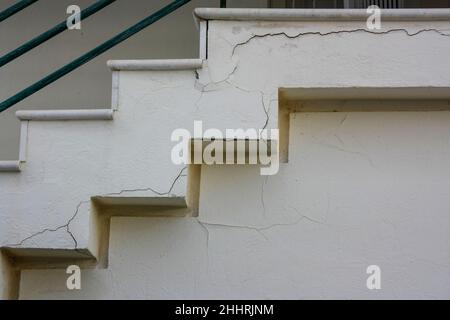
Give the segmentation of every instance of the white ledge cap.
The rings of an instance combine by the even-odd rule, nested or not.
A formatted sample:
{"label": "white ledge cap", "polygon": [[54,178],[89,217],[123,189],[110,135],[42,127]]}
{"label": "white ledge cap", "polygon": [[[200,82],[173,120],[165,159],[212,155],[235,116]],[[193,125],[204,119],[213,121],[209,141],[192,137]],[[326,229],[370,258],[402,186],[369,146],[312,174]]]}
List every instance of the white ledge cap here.
{"label": "white ledge cap", "polygon": [[281,87],[279,89],[280,95],[287,99],[294,100],[389,100],[437,100],[450,101],[450,87],[311,87],[309,88],[305,87],[297,88]]}
{"label": "white ledge cap", "polygon": [[39,110],[35,111],[33,110],[29,110],[17,111],[16,115],[20,120],[33,121],[58,121],[60,120],[65,121],[88,120],[112,120],[114,112],[112,109],[83,109],[79,110]]}
{"label": "white ledge cap", "polygon": [[[199,20],[247,20],[286,21],[341,21],[366,20],[368,16],[366,9],[265,9],[211,8],[196,8],[194,11],[195,18]],[[412,21],[422,21],[437,20],[450,21],[450,9],[382,9],[382,19],[385,20],[403,21],[407,20]]]}
{"label": "white ledge cap", "polygon": [[0,172],[20,172],[21,170],[20,165],[20,161],[0,161]]}
{"label": "white ledge cap", "polygon": [[203,59],[165,59],[163,60],[111,60],[107,62],[108,67],[112,70],[116,71],[121,70],[135,71],[158,70],[185,70],[198,69],[202,67]]}

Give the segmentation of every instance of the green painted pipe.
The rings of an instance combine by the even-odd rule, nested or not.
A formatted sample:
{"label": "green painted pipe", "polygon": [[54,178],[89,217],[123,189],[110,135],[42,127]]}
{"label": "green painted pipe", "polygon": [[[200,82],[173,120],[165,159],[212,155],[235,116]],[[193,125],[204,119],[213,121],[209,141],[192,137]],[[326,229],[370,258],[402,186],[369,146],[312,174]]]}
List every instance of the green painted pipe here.
{"label": "green painted pipe", "polygon": [[0,103],[0,113],[33,94],[86,63],[120,43],[157,21],[166,16],[185,4],[192,0],[176,0],[158,11],[119,34],[92,50],[63,67],[54,72],[27,88],[6,100]]}
{"label": "green painted pipe", "polygon": [[[0,58],[0,67],[1,67],[43,43],[57,35],[67,29],[67,21],[65,20],[52,28],[31,40],[22,45],[16,49],[8,53]],[[100,0],[95,3],[82,11],[81,11],[80,15],[80,19],[82,20],[94,14],[102,9],[107,6],[116,1],[117,0]]]}
{"label": "green painted pipe", "polygon": [[37,0],[23,0],[21,1],[20,1],[8,8],[1,12],[0,13],[0,22],[4,21],[5,20],[16,13],[19,12],[35,2],[39,1]]}

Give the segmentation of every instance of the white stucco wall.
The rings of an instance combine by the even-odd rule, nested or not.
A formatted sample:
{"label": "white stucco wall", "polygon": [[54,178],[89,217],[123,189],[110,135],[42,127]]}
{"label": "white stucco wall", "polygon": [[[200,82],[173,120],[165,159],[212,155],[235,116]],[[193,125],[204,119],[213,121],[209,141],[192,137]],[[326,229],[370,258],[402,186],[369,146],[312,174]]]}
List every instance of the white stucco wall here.
{"label": "white stucco wall", "polygon": [[[283,164],[278,175],[261,177],[257,166],[202,166],[199,217],[169,217],[112,218],[108,269],[83,270],[83,291],[65,291],[65,270],[23,270],[19,298],[383,298],[448,298],[450,257],[449,138],[450,111],[429,111],[435,102],[425,97],[418,112],[315,112],[291,113],[289,163]],[[255,14],[252,19],[237,20],[209,19],[207,59],[199,70],[154,71],[120,71],[118,110],[112,122],[29,122],[27,163],[23,173],[0,176],[2,185],[7,191],[2,202],[2,245],[14,243],[21,247],[73,249],[73,239],[63,230],[38,234],[44,228],[54,228],[72,217],[77,204],[93,196],[149,188],[165,190],[179,171],[170,162],[170,131],[179,126],[192,130],[193,120],[204,120],[204,128],[278,128],[279,88],[418,87],[449,87],[449,22],[422,18],[411,21],[387,19],[378,35],[365,29],[365,20],[288,18],[270,21]],[[382,269],[382,291],[369,291],[366,287],[366,268],[374,263]],[[89,246],[90,227],[88,211],[77,224],[77,243]],[[181,182],[174,194],[186,196],[187,183]],[[22,242],[30,234],[38,235]],[[417,101],[402,101],[414,105]],[[448,110],[448,100],[442,105]]]}
{"label": "white stucco wall", "polygon": [[[156,299],[269,299],[348,298],[358,299],[395,298],[429,299],[448,298],[450,294],[449,209],[450,172],[441,170],[448,165],[450,150],[448,141],[450,113],[381,113],[308,113],[296,115],[293,119],[291,162],[283,167],[278,175],[267,179],[260,176],[257,167],[239,166],[208,167],[203,169],[200,218],[113,218],[111,227],[110,266],[107,270],[92,270],[82,271],[82,291],[68,291],[65,287],[65,271],[22,271],[21,298]],[[366,288],[366,267],[375,264],[382,269],[382,289],[371,291]]]}
{"label": "white stucco wall", "polygon": [[[19,140],[19,123],[14,115],[17,110],[30,109],[44,109],[102,108],[110,105],[111,84],[109,71],[105,67],[106,61],[113,59],[152,59],[191,58],[198,57],[198,33],[192,21],[193,8],[205,6],[210,7],[219,6],[220,0],[193,0],[185,6],[92,61],[39,92],[19,103],[11,109],[0,114],[0,160],[17,160]],[[2,67],[0,74],[0,101],[4,100],[121,32],[169,3],[167,0],[132,0],[132,5],[127,1],[117,1],[99,12],[83,21],[81,30],[66,31],[10,63]],[[69,5],[78,4],[82,10],[93,3],[88,0],[42,0],[4,21],[0,30],[0,55],[2,56],[35,37],[67,18],[66,10]],[[228,7],[266,7],[267,0],[228,0]],[[17,0],[0,0],[0,11],[15,3]]]}

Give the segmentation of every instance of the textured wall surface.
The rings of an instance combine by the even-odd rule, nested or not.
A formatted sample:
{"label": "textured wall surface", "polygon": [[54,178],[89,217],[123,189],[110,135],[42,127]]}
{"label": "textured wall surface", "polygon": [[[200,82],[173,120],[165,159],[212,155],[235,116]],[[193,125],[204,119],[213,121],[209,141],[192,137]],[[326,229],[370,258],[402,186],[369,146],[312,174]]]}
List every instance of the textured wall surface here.
{"label": "textured wall surface", "polygon": [[[269,177],[260,176],[258,166],[202,166],[199,216],[180,218],[113,218],[111,223],[109,269],[83,270],[83,290],[70,292],[65,289],[65,270],[22,270],[20,298],[450,298],[450,234],[450,169],[450,111],[427,111],[426,101],[420,112],[311,112],[290,114],[290,163],[282,164],[279,174]],[[130,195],[151,196],[154,190],[167,190],[181,170],[170,162],[170,132],[177,126],[192,130],[194,120],[204,120],[204,128],[276,128],[278,124],[279,89],[322,87],[450,87],[450,34],[448,21],[385,21],[381,31],[367,31],[365,21],[209,21],[208,58],[201,69],[178,71],[120,71],[119,106],[113,122],[29,123],[29,159],[21,175],[0,175],[0,182],[7,192],[0,194],[1,245],[14,244],[18,247],[74,249],[74,242],[87,245],[89,235],[89,211],[77,218],[76,234],[70,235],[63,229],[50,231],[70,220],[80,203],[92,196],[128,191]],[[372,292],[366,288],[366,267],[379,264],[382,271],[382,290]],[[173,194],[185,196],[186,184],[183,178]]]}
{"label": "textured wall surface", "polygon": [[[165,298],[178,299],[214,298],[275,299],[317,298],[449,298],[450,277],[449,227],[450,223],[450,171],[442,171],[450,158],[449,134],[450,112],[421,113],[314,113],[296,114],[293,120],[291,162],[283,167],[278,175],[267,179],[260,176],[257,167],[206,167],[202,173],[201,207],[200,218],[113,218],[111,231],[110,266],[107,270],[88,270],[82,272],[82,290],[69,292],[65,287],[65,271],[23,271],[22,276],[21,298],[36,298],[149,299]],[[366,267],[373,264],[379,265],[382,271],[382,289],[371,291],[366,288]]]}
{"label": "textured wall surface", "polygon": [[[110,72],[105,66],[108,59],[170,58],[186,58],[198,56],[198,34],[192,21],[192,10],[197,6],[216,6],[215,1],[196,0],[99,57],[36,94],[28,98],[0,115],[0,160],[12,160],[17,157],[19,136],[19,123],[14,115],[15,111],[26,109],[99,108],[109,106],[111,89]],[[96,14],[83,21],[81,30],[66,31],[0,69],[0,97],[2,101],[68,63],[139,21],[166,4],[164,0],[133,0],[131,6],[129,1],[117,1]],[[67,17],[66,10],[69,5],[76,4],[83,9],[93,2],[86,0],[42,0],[3,22],[0,31],[0,55],[4,55],[27,41],[49,29]],[[15,0],[0,0],[0,11],[16,2]]]}

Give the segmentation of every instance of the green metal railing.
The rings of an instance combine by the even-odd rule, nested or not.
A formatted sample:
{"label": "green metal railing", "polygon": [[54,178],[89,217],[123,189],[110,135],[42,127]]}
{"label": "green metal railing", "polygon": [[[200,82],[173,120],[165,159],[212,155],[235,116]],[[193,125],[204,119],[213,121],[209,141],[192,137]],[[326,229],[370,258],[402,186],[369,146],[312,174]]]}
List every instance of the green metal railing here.
{"label": "green metal railing", "polygon": [[0,13],[0,22],[4,21],[5,20],[11,16],[24,9],[30,5],[38,1],[39,0],[22,0],[1,12]]}
{"label": "green metal railing", "polygon": [[[31,40],[22,45],[16,49],[8,53],[0,58],[0,67],[1,67],[36,47],[59,34],[67,29],[68,29],[66,20]],[[94,14],[102,9],[107,6],[116,1],[117,0],[100,0],[95,3],[82,11],[81,10],[80,17],[80,21]]]}
{"label": "green metal railing", "polygon": [[136,24],[90,51],[49,75],[25,89],[6,100],[0,103],[0,112],[2,112],[35,93],[69,73],[90,61],[110,49],[124,41],[147,27],[157,21],[166,16],[192,0],[176,0]]}

